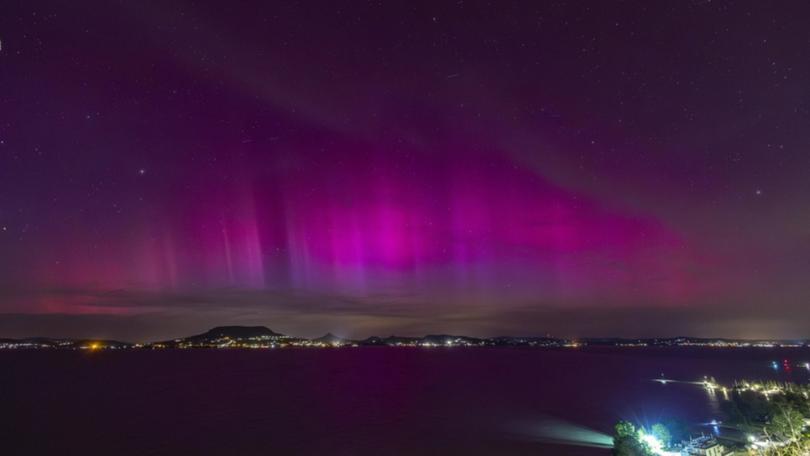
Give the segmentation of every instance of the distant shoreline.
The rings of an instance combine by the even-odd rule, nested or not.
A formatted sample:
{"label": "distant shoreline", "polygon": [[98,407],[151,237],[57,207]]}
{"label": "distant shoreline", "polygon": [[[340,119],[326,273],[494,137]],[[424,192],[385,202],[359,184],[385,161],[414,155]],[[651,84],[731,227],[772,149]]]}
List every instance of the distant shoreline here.
{"label": "distant shoreline", "polygon": [[204,333],[165,341],[138,343],[99,339],[78,339],[39,337],[15,339],[0,339],[0,350],[65,349],[97,350],[120,349],[187,349],[202,348],[225,349],[267,349],[301,347],[306,348],[324,348],[374,346],[431,348],[442,347],[515,347],[550,348],[611,347],[624,348],[689,347],[724,348],[808,348],[808,340],[753,340],[718,338],[675,337],[663,338],[586,338],[576,339],[528,336],[473,337],[460,335],[390,336],[384,337],[374,336],[359,340],[343,338],[330,333],[318,338],[295,337],[275,332],[264,326],[224,326],[213,328]]}

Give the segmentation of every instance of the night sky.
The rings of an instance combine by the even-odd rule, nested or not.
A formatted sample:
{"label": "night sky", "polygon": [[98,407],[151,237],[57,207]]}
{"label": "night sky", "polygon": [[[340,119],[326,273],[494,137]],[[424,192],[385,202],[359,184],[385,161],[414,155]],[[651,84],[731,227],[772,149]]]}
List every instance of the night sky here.
{"label": "night sky", "polygon": [[443,2],[166,2],[4,2],[0,25],[0,336],[73,336],[147,340],[185,335],[223,324],[262,324],[291,335],[314,336],[330,331],[347,337],[445,332],[475,335],[808,337],[810,309],[810,4],[804,1],[528,2],[454,0]]}

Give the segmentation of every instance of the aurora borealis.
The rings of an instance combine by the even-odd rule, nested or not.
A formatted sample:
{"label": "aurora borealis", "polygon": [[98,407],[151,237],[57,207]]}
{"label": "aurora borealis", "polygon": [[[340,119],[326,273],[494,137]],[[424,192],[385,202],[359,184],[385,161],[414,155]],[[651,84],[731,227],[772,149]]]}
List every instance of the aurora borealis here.
{"label": "aurora borealis", "polygon": [[175,336],[218,324],[263,324],[283,332],[314,336],[329,331],[348,336],[453,332],[477,335],[519,334],[663,336],[801,337],[808,323],[810,163],[810,34],[797,11],[810,8],[753,2],[544,2],[395,2],[249,2],[224,10],[220,3],[155,2],[148,6],[124,2],[90,2],[74,6],[57,2],[15,2],[0,17],[0,316],[1,335],[53,335],[147,339]]}

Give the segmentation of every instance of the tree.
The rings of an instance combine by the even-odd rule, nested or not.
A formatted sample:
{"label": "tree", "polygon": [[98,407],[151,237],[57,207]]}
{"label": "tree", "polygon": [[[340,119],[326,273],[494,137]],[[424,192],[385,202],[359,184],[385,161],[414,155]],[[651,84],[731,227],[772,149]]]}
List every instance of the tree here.
{"label": "tree", "polygon": [[792,442],[785,446],[768,448],[755,450],[755,456],[806,456],[810,450],[810,446],[804,442],[800,441],[798,442]]}
{"label": "tree", "polygon": [[641,440],[639,432],[631,422],[621,421],[615,425],[614,440],[614,445],[613,452],[614,456],[655,456],[647,444]]}
{"label": "tree", "polygon": [[640,441],[631,439],[623,439],[625,440],[620,440],[614,443],[613,454],[615,456],[654,456],[654,453]]}
{"label": "tree", "polygon": [[635,427],[632,423],[625,421],[619,421],[615,426],[614,436],[621,438],[628,438],[637,436],[637,432]]}
{"label": "tree", "polygon": [[662,422],[662,423],[670,433],[670,443],[689,439],[690,435],[690,425],[682,419],[678,418],[671,418]]}
{"label": "tree", "polygon": [[801,437],[801,433],[804,423],[804,419],[803,415],[790,406],[781,406],[774,409],[771,421],[766,427],[767,433],[776,437],[782,440],[796,440]]}
{"label": "tree", "polygon": [[655,437],[662,443],[664,447],[669,447],[672,440],[672,436],[668,429],[663,425],[659,423],[655,423],[651,428],[651,434]]}
{"label": "tree", "polygon": [[805,416],[810,418],[810,402],[800,391],[789,390],[785,389],[784,393],[775,397],[773,402],[775,406],[780,407],[788,406]]}

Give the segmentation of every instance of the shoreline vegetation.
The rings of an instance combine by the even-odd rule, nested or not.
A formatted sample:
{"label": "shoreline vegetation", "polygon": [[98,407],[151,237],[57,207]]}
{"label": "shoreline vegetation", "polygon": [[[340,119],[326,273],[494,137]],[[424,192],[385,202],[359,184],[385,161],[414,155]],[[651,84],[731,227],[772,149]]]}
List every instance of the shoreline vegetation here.
{"label": "shoreline vegetation", "polygon": [[[613,455],[618,456],[670,456],[700,454],[767,456],[801,456],[810,454],[810,385],[786,382],[751,380],[740,380],[728,385],[719,384],[714,378],[708,377],[696,382],[678,382],[700,385],[710,394],[719,400],[723,421],[714,421],[710,424],[714,432],[695,437],[683,423],[673,422],[669,424],[656,423],[649,427],[639,426],[626,421],[621,421],[615,425]],[[659,383],[666,384],[673,381],[665,379],[653,379]]]}

